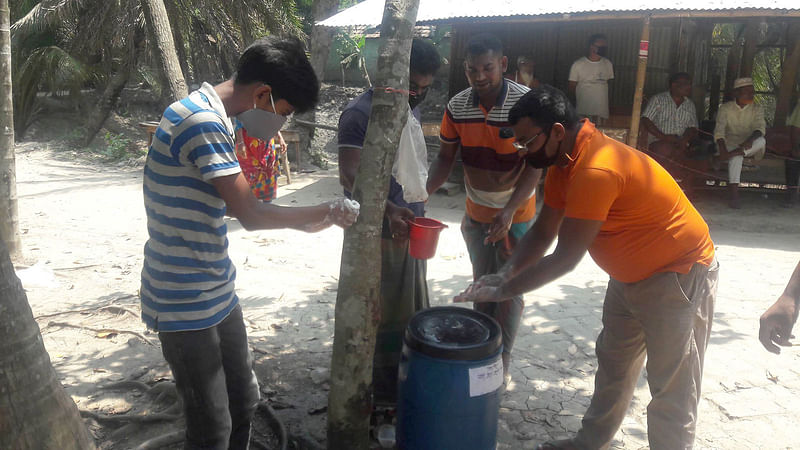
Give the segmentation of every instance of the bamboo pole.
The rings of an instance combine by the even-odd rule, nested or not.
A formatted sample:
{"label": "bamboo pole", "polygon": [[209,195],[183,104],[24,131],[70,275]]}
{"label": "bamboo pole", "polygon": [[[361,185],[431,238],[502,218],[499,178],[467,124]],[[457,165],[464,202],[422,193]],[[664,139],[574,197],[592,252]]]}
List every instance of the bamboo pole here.
{"label": "bamboo pole", "polygon": [[645,81],[649,48],[650,24],[650,16],[645,16],[643,20],[642,32],[639,53],[633,108],[631,119],[630,132],[628,138],[628,145],[636,147],[638,139],[643,93]]}

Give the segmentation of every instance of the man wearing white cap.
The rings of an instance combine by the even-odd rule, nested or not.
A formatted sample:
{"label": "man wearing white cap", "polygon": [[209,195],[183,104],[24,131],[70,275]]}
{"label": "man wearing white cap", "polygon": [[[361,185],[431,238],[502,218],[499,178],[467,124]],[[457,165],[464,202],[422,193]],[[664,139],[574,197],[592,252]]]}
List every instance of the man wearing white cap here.
{"label": "man wearing white cap", "polygon": [[719,148],[720,157],[728,160],[728,179],[730,195],[730,208],[740,208],[738,188],[744,158],[749,156],[759,160],[764,156],[766,141],[764,137],[766,125],[762,107],[753,103],[755,94],[752,78],[739,78],[734,81],[734,100],[727,102],[720,106],[717,117],[714,133],[714,138]]}

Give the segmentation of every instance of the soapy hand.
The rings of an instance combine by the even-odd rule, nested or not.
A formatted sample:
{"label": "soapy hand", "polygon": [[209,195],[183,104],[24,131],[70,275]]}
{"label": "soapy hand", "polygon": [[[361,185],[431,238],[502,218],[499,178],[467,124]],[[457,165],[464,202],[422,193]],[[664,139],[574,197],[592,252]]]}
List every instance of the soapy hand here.
{"label": "soapy hand", "polygon": [[352,225],[357,220],[360,209],[359,203],[354,200],[343,198],[324,203],[330,207],[327,214],[321,222],[310,224],[305,227],[305,231],[310,232],[318,232],[332,225],[336,225],[342,228],[346,228]]}
{"label": "soapy hand", "polygon": [[506,277],[500,274],[490,274],[482,276],[478,281],[474,282],[463,292],[453,298],[454,302],[472,302],[476,303],[493,302],[498,302],[505,299],[501,289],[502,284],[506,281]]}

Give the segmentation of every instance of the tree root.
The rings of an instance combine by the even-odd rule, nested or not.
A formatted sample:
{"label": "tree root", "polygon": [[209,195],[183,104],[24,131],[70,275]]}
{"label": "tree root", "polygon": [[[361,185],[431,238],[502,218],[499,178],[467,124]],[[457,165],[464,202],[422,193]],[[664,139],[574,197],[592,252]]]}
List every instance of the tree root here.
{"label": "tree root", "polygon": [[154,388],[142,382],[134,380],[121,380],[123,381],[113,382],[103,386],[100,386],[99,389],[106,390],[129,389],[140,390],[147,393]]}
{"label": "tree root", "polygon": [[265,414],[271,426],[278,436],[279,440],[279,450],[287,450],[288,446],[288,438],[286,429],[284,425],[277,416],[275,412],[268,402],[263,400],[258,403],[257,410]]}
{"label": "tree root", "polygon": [[131,414],[108,415],[104,414],[99,414],[92,411],[84,410],[79,410],[82,417],[93,419],[99,422],[114,423],[125,423],[129,422],[144,423],[148,423],[164,421],[175,421],[183,416],[180,414],[169,414],[157,413],[145,415]]}
{"label": "tree root", "polygon": [[50,322],[41,329],[55,326],[60,327],[72,328],[90,331],[96,333],[105,333],[128,334],[138,337],[146,343],[152,346],[156,346],[156,344],[140,333],[134,331],[124,330],[120,330],[109,328],[104,328],[100,329],[76,325],[64,322]]}
{"label": "tree root", "polygon": [[185,438],[185,430],[180,430],[167,433],[147,440],[135,448],[135,450],[155,450],[183,441]]}
{"label": "tree root", "polygon": [[106,310],[112,313],[112,314],[121,315],[127,312],[137,318],[139,317],[139,314],[127,308],[121,306],[111,305],[107,305],[99,308],[89,308],[77,310],[71,310],[42,315],[35,317],[35,320],[39,320],[47,318],[56,317],[62,315],[83,313],[92,312],[96,312]]}

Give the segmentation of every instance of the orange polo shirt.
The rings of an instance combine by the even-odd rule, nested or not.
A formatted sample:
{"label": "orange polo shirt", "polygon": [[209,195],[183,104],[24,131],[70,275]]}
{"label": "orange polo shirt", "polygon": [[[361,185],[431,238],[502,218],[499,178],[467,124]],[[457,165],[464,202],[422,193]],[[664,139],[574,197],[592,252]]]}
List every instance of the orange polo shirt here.
{"label": "orange polo shirt", "polygon": [[604,222],[589,251],[595,262],[613,278],[626,283],[641,281],[656,273],[669,272],[688,273],[694,263],[709,265],[714,257],[714,247],[707,224],[666,170],[647,155],[604,135],[587,119],[578,133],[572,156],[575,160],[566,167],[549,167],[545,183],[545,203],[555,209],[563,209],[566,217]]}

